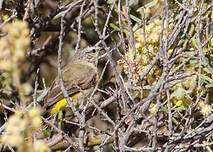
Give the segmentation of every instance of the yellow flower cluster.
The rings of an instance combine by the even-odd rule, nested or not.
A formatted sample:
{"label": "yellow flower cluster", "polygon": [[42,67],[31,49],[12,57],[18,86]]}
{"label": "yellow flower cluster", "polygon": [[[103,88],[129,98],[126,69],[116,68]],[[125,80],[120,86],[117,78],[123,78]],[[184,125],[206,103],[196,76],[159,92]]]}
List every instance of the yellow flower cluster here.
{"label": "yellow flower cluster", "polygon": [[26,22],[18,21],[13,22],[13,23],[5,25],[3,29],[3,32],[7,34],[6,36],[0,39],[0,70],[10,71],[15,70],[16,67],[17,69],[17,64],[19,65],[20,62],[24,60],[26,50],[30,43],[29,32]]}
{"label": "yellow flower cluster", "polygon": [[[4,26],[2,30],[6,35],[0,39],[0,70],[4,71],[8,75],[7,79],[3,80],[1,80],[1,83],[4,83],[8,85],[4,86],[5,89],[10,89],[9,85],[10,86],[15,86],[17,87],[19,92],[20,98],[22,100],[24,99],[23,94],[28,94],[32,91],[32,87],[29,83],[25,83],[23,84],[20,82],[21,78],[21,73],[24,68],[22,64],[25,58],[25,54],[30,43],[29,31],[27,23],[22,21],[16,20],[11,23],[8,23]],[[8,84],[8,80],[10,78],[12,79],[11,84]],[[0,80],[3,77],[1,76],[0,76]]]}
{"label": "yellow flower cluster", "polygon": [[186,106],[190,105],[191,101],[192,103],[192,98],[189,96],[193,94],[196,89],[197,81],[197,75],[193,75],[193,76],[188,77],[183,80],[176,80],[172,82],[170,82],[170,85],[173,85],[174,83],[178,83],[174,86],[176,87],[171,88],[171,92],[172,92],[170,96],[170,98],[175,105],[179,107],[180,106]]}
{"label": "yellow flower cluster", "polygon": [[[161,27],[162,22],[161,20],[157,18],[158,19],[156,19],[152,22],[150,23],[145,27],[146,41],[148,45],[149,46],[151,47],[150,50],[154,44],[159,44],[160,37]],[[144,39],[142,31],[142,29],[139,29],[135,34],[136,46],[138,45],[139,46],[144,45]]]}
{"label": "yellow flower cluster", "polygon": [[[141,29],[140,29],[136,31],[134,36],[136,49],[136,55],[134,60],[132,64],[133,82],[134,86],[149,85],[154,85],[158,80],[162,72],[162,69],[156,63],[151,70],[141,83],[140,78],[140,76],[143,75],[143,74],[154,58],[155,57],[153,53],[157,53],[160,43],[160,35],[162,22],[161,20],[157,18],[150,23],[145,26],[145,31],[146,41],[148,52],[149,58],[147,57],[147,53],[145,49],[143,30]],[[170,89],[171,93],[170,99],[175,105],[176,106],[188,106],[191,102],[192,100],[191,95],[195,92],[197,83],[197,77],[198,76],[195,75],[188,77],[183,80],[176,80],[169,83],[170,86],[174,85],[174,82],[176,85]],[[118,63],[123,69],[122,69],[124,73],[128,75],[128,71],[130,67],[123,59],[122,59],[118,61]],[[131,63],[132,49],[129,49],[129,50],[125,55],[129,63]],[[186,66],[185,72],[190,71],[196,71],[195,66],[190,64]],[[178,65],[184,61],[183,57],[177,60],[176,64]],[[169,23],[169,31],[171,31],[174,26],[172,22],[170,25]],[[147,96],[148,92],[144,90],[143,95],[144,97]],[[172,49],[168,51],[168,56],[170,56]],[[164,39],[166,33],[164,31],[163,36]]]}
{"label": "yellow flower cluster", "polygon": [[[142,83],[139,81],[141,76],[144,72],[149,64],[150,64],[154,57],[154,53],[153,55],[152,52],[156,53],[157,52],[159,47],[160,39],[161,26],[162,22],[161,20],[157,18],[152,22],[145,27],[145,33],[148,52],[148,57],[145,48],[143,32],[142,28],[136,31],[134,36],[136,49],[136,54],[135,58],[133,62],[133,72],[132,70],[133,76],[133,84],[138,85],[142,85],[140,84],[147,85],[153,85],[158,79],[162,71],[161,68],[156,65],[153,67],[145,79]],[[122,59],[118,61],[118,63],[123,69],[124,73],[128,74],[129,65],[123,60]],[[132,49],[129,49],[125,56],[131,64],[131,61]]]}
{"label": "yellow flower cluster", "polygon": [[198,105],[199,105],[200,109],[200,111],[204,116],[208,116],[212,113],[213,109],[212,110],[212,105],[206,104],[202,101],[200,101]]}
{"label": "yellow flower cluster", "polygon": [[49,149],[45,144],[43,141],[38,140],[34,142],[33,143],[32,137],[33,133],[39,129],[40,129],[42,121],[40,115],[40,110],[37,108],[33,108],[27,112],[25,111],[18,111],[13,115],[10,117],[7,123],[7,125],[5,129],[5,134],[2,136],[0,141],[5,144],[9,144],[10,145],[17,148],[19,152],[25,152],[23,151],[34,152],[47,152],[50,150]]}

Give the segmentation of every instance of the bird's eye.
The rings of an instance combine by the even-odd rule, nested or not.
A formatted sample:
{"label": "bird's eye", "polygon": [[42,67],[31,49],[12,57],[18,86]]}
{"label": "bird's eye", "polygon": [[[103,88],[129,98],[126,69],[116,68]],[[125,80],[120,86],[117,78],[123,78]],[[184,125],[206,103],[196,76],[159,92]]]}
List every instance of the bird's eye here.
{"label": "bird's eye", "polygon": [[92,53],[96,53],[96,50],[94,49],[93,48]]}

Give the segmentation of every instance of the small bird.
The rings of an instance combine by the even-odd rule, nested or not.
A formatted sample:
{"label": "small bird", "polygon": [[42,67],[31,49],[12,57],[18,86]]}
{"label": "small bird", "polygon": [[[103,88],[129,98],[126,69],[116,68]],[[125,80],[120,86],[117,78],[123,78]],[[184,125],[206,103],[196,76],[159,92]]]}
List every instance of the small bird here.
{"label": "small bird", "polygon": [[[71,59],[71,60],[66,66],[62,68],[62,72],[64,83],[64,85],[67,91],[71,101],[74,103],[75,107],[80,106],[82,106],[86,99],[93,90],[98,80],[98,73],[97,62],[98,52],[100,49],[100,47],[93,46],[95,47],[88,47],[82,50],[78,50],[75,54]],[[47,110],[51,110],[49,113],[54,114],[58,113],[61,108],[65,106],[67,102],[61,90],[61,86],[60,85],[58,76],[57,76],[51,85],[44,102],[44,106]]]}

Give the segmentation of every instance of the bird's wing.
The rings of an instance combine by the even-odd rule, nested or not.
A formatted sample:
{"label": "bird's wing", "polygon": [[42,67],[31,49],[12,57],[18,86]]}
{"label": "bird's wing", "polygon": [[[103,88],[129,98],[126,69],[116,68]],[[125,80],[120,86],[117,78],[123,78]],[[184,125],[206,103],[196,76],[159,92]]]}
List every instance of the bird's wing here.
{"label": "bird's wing", "polygon": [[[64,85],[70,97],[75,94],[81,91],[81,90],[85,90],[95,85],[97,81],[97,70],[89,65],[82,64],[76,63],[70,63],[68,66],[64,67],[63,71],[62,69],[63,75]],[[45,100],[44,108],[46,108],[50,107],[59,101],[64,98],[64,96],[61,90],[61,88],[58,77],[57,77],[52,84],[49,90]]]}

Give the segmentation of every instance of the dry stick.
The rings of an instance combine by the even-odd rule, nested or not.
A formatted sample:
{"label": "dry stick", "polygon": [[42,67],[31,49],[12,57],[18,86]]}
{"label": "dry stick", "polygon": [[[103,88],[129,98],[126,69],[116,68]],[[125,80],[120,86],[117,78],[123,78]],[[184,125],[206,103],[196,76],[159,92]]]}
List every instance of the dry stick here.
{"label": "dry stick", "polygon": [[202,47],[205,47],[210,41],[213,37],[213,33],[211,33],[211,34],[208,38],[202,45]]}
{"label": "dry stick", "polygon": [[[190,59],[192,57],[187,58]],[[195,52],[194,56],[196,54]],[[201,24],[196,24],[199,25]],[[184,65],[183,63],[182,65]],[[176,71],[175,69],[174,71]],[[197,52],[197,51],[196,50],[196,52]],[[185,63],[186,63],[186,62],[185,61]]]}
{"label": "dry stick", "polygon": [[[98,10],[96,6],[95,9],[95,29],[98,34],[100,39],[101,39],[101,42],[105,49],[107,54],[108,59],[112,67],[113,72],[115,75],[116,81],[118,82],[119,86],[123,88],[124,87],[117,71],[116,70],[115,64],[112,59],[110,54],[110,50],[107,46],[103,39],[104,36],[105,34],[104,32],[102,36],[101,33],[99,30],[97,22],[98,20],[97,16]],[[123,100],[122,101],[124,102],[123,105],[125,108],[125,102],[126,102],[124,98],[123,99],[124,95],[124,91],[121,96],[122,96]],[[108,21],[107,19],[105,25],[108,25],[109,18],[110,14],[108,16]],[[115,136],[116,142],[119,137],[115,133]],[[118,131],[117,130],[113,131],[116,133]],[[126,89],[121,89],[124,90]]]}
{"label": "dry stick", "polygon": [[[92,126],[90,126],[87,124],[85,124],[85,128],[86,127],[100,133],[102,133],[109,134],[107,133],[106,132]],[[65,123],[75,125],[80,127],[80,124],[75,122],[64,119],[63,120]]]}
{"label": "dry stick", "polygon": [[[79,145],[81,150],[84,151],[83,138],[84,132],[84,128],[83,130],[85,122],[85,117],[84,117],[85,115],[80,114],[74,106],[72,102],[70,100],[68,96],[67,92],[63,86],[61,86],[63,88],[61,88],[64,95],[67,95],[65,96],[68,102],[68,103],[73,111],[74,113],[77,117],[81,125],[81,128],[79,134]],[[63,44],[62,43],[62,37],[61,35],[65,33],[63,33],[64,31],[63,29],[62,31],[63,27],[63,21],[62,19],[61,25],[61,29],[59,40],[59,44]],[[67,12],[68,14],[69,10],[70,9],[73,7],[69,7],[64,14],[62,18],[63,19]],[[63,84],[63,80],[60,79],[59,80],[61,80],[60,83],[61,85],[63,85],[62,82]],[[60,49],[61,48],[59,48],[58,52],[60,53],[61,52]],[[60,78],[60,73],[63,74],[60,72],[59,73],[59,78]],[[60,68],[58,68],[59,72],[60,70]],[[62,46],[60,45],[59,45],[59,47]],[[57,62],[60,63],[60,61]],[[62,79],[62,76],[61,77]]]}
{"label": "dry stick", "polygon": [[8,145],[7,145],[11,152],[16,152],[13,148],[12,146]]}
{"label": "dry stick", "polygon": [[197,33],[196,38],[199,52],[202,60],[204,64],[204,67],[207,67],[211,72],[212,74],[213,72],[213,68],[209,65],[208,61],[205,56],[202,49],[203,47],[202,43],[201,45],[200,35],[201,31],[200,30],[200,22],[202,13],[200,13],[202,10],[202,4],[199,11],[199,14],[197,16],[197,24],[196,29]]}
{"label": "dry stick", "polygon": [[[36,107],[37,95],[37,90],[39,85],[38,82],[39,69],[38,67],[36,75],[35,86],[33,96],[33,107],[35,108]],[[35,133],[33,133],[33,141],[35,145],[36,138]]]}
{"label": "dry stick", "polygon": [[2,8],[3,0],[0,0],[0,11]]}
{"label": "dry stick", "polygon": [[209,11],[207,16],[206,23],[207,23],[205,27],[204,28],[206,27],[206,32],[205,32],[208,39],[209,37],[211,24],[211,15],[213,10],[212,10],[210,11]]}
{"label": "dry stick", "polygon": [[85,5],[86,1],[83,1],[80,11],[80,14],[78,18],[78,36],[76,45],[75,50],[76,53],[78,49],[79,49],[81,37],[81,32],[82,24],[80,23],[82,23],[83,9]]}
{"label": "dry stick", "polygon": [[126,54],[126,47],[124,35],[124,31],[122,22],[121,7],[121,0],[119,0],[118,3],[118,19],[120,31],[121,42],[124,53]]}
{"label": "dry stick", "polygon": [[132,24],[130,17],[129,2],[129,0],[125,0],[125,7],[126,15],[128,24],[129,38],[128,36],[130,44],[132,51],[130,64],[128,72],[128,86],[127,86],[129,90],[128,91],[130,95],[131,98],[129,99],[134,100],[133,97],[133,93],[130,91],[132,91],[133,83],[131,82],[135,81],[133,79],[133,75],[134,69],[133,69],[135,57],[136,55],[136,50],[134,38],[134,34]]}
{"label": "dry stick", "polygon": [[[148,47],[146,39],[146,31],[145,33],[146,29],[145,31],[146,24],[145,19],[144,8],[142,8],[142,24],[143,22],[142,32],[144,43],[144,45],[146,53],[149,63],[151,62],[151,59],[150,59]],[[152,49],[151,52],[154,56],[155,54],[153,50]]]}
{"label": "dry stick", "polygon": [[[166,9],[165,12],[162,23],[161,31],[160,40],[161,43],[160,43],[162,47],[160,48],[164,49],[160,52],[162,52],[162,57],[164,58],[163,61],[163,71],[165,71],[167,76],[166,75],[166,79],[168,79],[168,71],[171,69],[172,65],[173,64],[169,64],[168,55],[167,56],[168,48],[168,21],[169,23],[168,14],[168,4],[167,0],[165,0]],[[168,114],[169,112],[168,116],[169,132],[169,136],[171,137],[173,133],[172,116],[171,108],[170,97],[170,93],[168,89],[167,88],[166,92],[168,103]],[[166,34],[166,38],[164,43],[163,41],[163,37],[164,25],[164,20],[166,17],[166,28],[165,26]],[[165,83],[165,87],[168,87],[168,83]],[[160,89],[161,90],[163,86],[163,84]],[[163,46],[162,42],[163,43],[165,44]]]}
{"label": "dry stick", "polygon": [[[85,129],[84,131],[85,121],[85,110],[83,110],[83,112],[81,114],[81,118],[80,120],[82,121],[78,121],[82,124],[81,125],[79,133],[79,145],[82,151],[84,151],[84,143],[83,145],[84,141],[84,135]],[[75,52],[77,52],[78,49],[80,44],[81,34],[81,25],[83,13],[83,9],[85,5],[86,1],[83,1],[80,11],[80,14],[78,18],[78,35],[77,44],[75,48]]]}
{"label": "dry stick", "polygon": [[[107,131],[103,131],[97,128],[90,126],[86,124],[85,127],[86,127],[97,132],[98,132],[103,135],[103,134],[107,136],[105,139],[106,140],[103,140],[99,139],[101,140],[100,143],[103,143],[98,146],[101,147],[107,143],[110,142],[110,143],[115,140],[114,139],[112,136],[114,136]],[[76,125],[77,126],[81,126],[79,124],[71,121],[69,121],[65,119],[63,121],[69,124]],[[89,138],[88,136],[87,138]]]}
{"label": "dry stick", "polygon": [[12,91],[11,91],[0,89],[0,97],[3,98],[11,98],[13,96],[14,92]]}
{"label": "dry stick", "polygon": [[17,16],[17,12],[14,8],[13,13],[13,14],[0,25],[0,29],[2,29],[5,24],[9,22],[14,18]]}
{"label": "dry stick", "polygon": [[[202,46],[198,44],[198,48],[199,46],[198,51],[199,49],[198,58],[198,67],[199,65],[198,72],[198,78],[197,87],[198,85],[197,90],[197,95],[196,99],[197,97],[196,101],[198,101],[198,99],[201,93],[200,94],[201,86],[201,75],[200,77],[202,70],[201,71],[202,66],[202,62],[201,55],[202,49],[201,51],[202,47]],[[199,15],[201,13],[202,7],[202,6],[200,6],[200,7],[197,19],[196,34],[197,43],[199,41],[200,44],[200,35],[199,35],[201,31],[200,30],[200,19],[201,19]],[[202,3],[201,3],[201,5],[204,5]],[[201,46],[201,50],[200,48]]]}
{"label": "dry stick", "polygon": [[[79,112],[75,107],[73,103],[70,100],[67,90],[66,90],[64,85],[62,72],[61,69],[61,61],[62,63],[61,58],[62,48],[63,42],[62,42],[64,35],[64,16],[67,14],[65,13],[61,19],[61,29],[59,39],[58,57],[58,70],[59,80],[62,92],[69,105],[73,112],[76,117],[77,117],[79,122],[82,123],[83,119],[82,121],[82,116]],[[82,140],[79,140],[79,145],[80,151],[84,151],[84,148]],[[80,130],[80,133],[78,134],[82,134],[83,131],[84,133],[84,130]]]}
{"label": "dry stick", "polygon": [[[127,108],[126,104],[130,102],[125,100],[128,98],[127,97],[124,92],[126,91],[126,93],[130,99],[132,103],[133,102],[134,104],[134,95],[129,91],[128,86],[124,84],[123,77],[121,74],[119,76],[120,80],[123,85],[121,88],[121,95],[124,113],[127,109],[126,106]],[[115,47],[115,48],[121,57],[128,66],[131,66],[126,56],[122,54],[119,50],[120,42],[121,44],[124,42],[121,42],[126,40],[121,40],[118,45],[116,42],[117,41],[114,41]],[[132,75],[132,73],[130,69],[131,68],[126,69],[128,70],[128,74],[131,75]],[[133,90],[133,87],[130,88]],[[126,47],[124,46],[122,45],[122,47]],[[123,51],[126,52],[126,51],[127,50]],[[114,50],[113,48],[112,50]]]}
{"label": "dry stick", "polygon": [[[207,119],[203,121],[202,125],[199,126],[199,128],[194,129],[189,132],[188,133],[188,134],[183,137],[179,137],[176,139],[170,142],[169,142],[167,146],[171,146],[170,147],[173,145],[176,145],[180,143],[191,142],[189,141],[199,140],[202,136],[202,138],[204,137],[208,137],[213,131],[213,115],[210,115]],[[192,145],[188,145],[188,147],[190,146]],[[205,126],[208,125],[208,127]],[[163,146],[164,148],[165,146],[165,145]]]}
{"label": "dry stick", "polygon": [[134,50],[132,50],[133,52],[131,57],[132,63],[134,61],[136,53],[136,51],[134,39],[134,35],[133,31],[132,24],[130,17],[129,2],[129,0],[125,0],[125,6],[127,18],[128,24],[129,35],[131,48]]}
{"label": "dry stick", "polygon": [[[160,86],[158,85],[161,84],[164,81],[160,80],[158,82],[159,84],[156,85],[156,86],[148,97],[144,99],[140,102],[134,105],[134,107],[132,107],[128,113],[117,123],[115,128],[114,131],[115,133],[121,125],[122,124],[123,124],[126,119],[137,109],[138,109],[138,107],[142,106],[140,111],[142,110],[141,114],[142,112],[143,114],[145,110],[146,111],[148,109],[147,104],[150,104],[150,101],[157,96],[163,92],[167,91],[165,90],[172,88],[170,87],[174,87],[172,86],[167,88],[161,89],[163,90],[158,92],[155,90],[159,90],[157,88]],[[144,116],[137,116],[139,117],[138,119]]]}
{"label": "dry stick", "polygon": [[[126,151],[139,152],[148,152],[155,151],[155,149],[153,148],[148,148],[144,146],[145,147],[141,147],[137,148],[136,146],[136,148],[124,146],[124,150]],[[157,150],[161,150],[159,147]]]}
{"label": "dry stick", "polygon": [[189,71],[189,72],[179,74],[172,76],[169,77],[166,82],[168,83],[169,82],[176,80],[181,80],[187,77],[189,77],[196,74],[196,72]]}
{"label": "dry stick", "polygon": [[[96,109],[112,124],[112,126],[115,126],[114,122],[113,122],[109,116],[101,109],[102,108],[98,106],[92,99],[92,98],[97,90],[100,83],[103,78],[103,76],[109,62],[110,61],[107,61],[104,67],[97,83],[94,89],[89,98],[88,102],[89,103],[91,102]],[[88,104],[86,106],[85,105],[82,113],[85,115],[86,109],[88,108]],[[85,124],[84,124],[85,126],[87,125]]]}
{"label": "dry stick", "polygon": [[[197,94],[199,95],[200,88],[200,84],[201,78],[200,79],[201,67],[201,58],[203,62],[205,67],[207,67],[213,74],[213,68],[211,68],[211,67],[208,63],[208,62],[205,57],[202,49],[203,49],[201,44],[200,35],[201,31],[200,30],[200,25],[201,17],[200,13],[202,9],[202,6],[204,2],[203,0],[202,1],[198,15],[197,20],[196,33],[196,37],[199,53],[200,57],[199,64],[200,62],[199,67],[199,75],[198,79],[199,77],[198,82],[198,90]],[[210,147],[208,146],[205,148],[209,151],[212,151]]]}
{"label": "dry stick", "polygon": [[[113,72],[115,75],[116,81],[121,88],[121,90],[126,90],[126,89],[120,78],[118,73],[116,67],[115,63],[114,63],[110,54],[111,51],[110,50],[104,41],[103,37],[104,38],[103,34],[102,36],[101,33],[98,27],[98,13],[97,4],[95,4],[95,21],[94,25],[95,27],[95,31],[97,32],[100,39],[100,44],[101,42],[104,47],[105,48],[108,59],[112,67]],[[122,92],[121,96],[123,100],[121,101],[123,101],[124,111],[126,110],[126,102],[129,102],[125,100],[127,100],[127,98],[124,92]],[[105,25],[108,25],[109,19],[107,20],[106,21]],[[110,14],[107,15],[110,16]],[[103,33],[104,35],[106,34],[104,33]],[[132,97],[129,98],[132,99]]]}
{"label": "dry stick", "polygon": [[204,54],[202,50],[202,47],[201,42],[199,37],[197,40],[198,48],[199,52],[200,50],[200,55],[203,62],[203,66],[208,68],[211,73],[213,73],[213,69],[208,62],[208,61]]}
{"label": "dry stick", "polygon": [[[53,40],[50,44],[40,47],[42,48],[35,49],[27,53],[27,56],[28,58],[32,56],[37,56],[48,49],[53,48],[53,45],[54,47],[56,43],[57,45],[59,35],[57,35],[55,40],[54,38]],[[60,8],[62,9],[56,10],[56,13],[60,13],[64,11],[64,14],[66,14],[75,7],[79,5],[80,5],[80,3],[84,0],[77,0],[79,1],[72,2],[65,5]],[[49,22],[50,24],[52,20],[57,14],[53,13],[52,15],[51,13],[49,17],[48,15],[48,20],[44,22],[46,23],[44,26],[42,21],[41,24],[37,25],[38,26],[40,31],[39,32],[48,26]],[[73,20],[75,21],[69,23],[67,27],[67,28],[72,27],[76,24],[77,20],[76,22],[77,19]],[[69,33],[70,30],[69,30],[65,32],[65,36],[68,32]],[[35,29],[33,30],[36,32],[38,32]],[[88,16],[87,15],[85,16],[84,17],[84,18]],[[33,32],[32,30],[31,32]]]}
{"label": "dry stick", "polygon": [[[171,64],[167,64],[169,63],[167,54],[168,50],[167,51],[168,45],[168,21],[169,23],[168,14],[168,4],[167,0],[165,0],[165,5],[166,7],[162,22],[161,28],[160,39],[160,49],[161,47],[162,51],[160,50],[161,54],[162,52],[163,62],[163,71],[165,71],[167,76],[166,75],[166,79],[168,79],[168,74],[169,68],[170,70],[172,66]],[[169,132],[169,136],[171,137],[173,133],[172,116],[171,108],[170,95],[169,90],[167,90],[166,93],[168,104],[168,116]],[[163,39],[164,25],[164,21],[166,21],[166,28],[165,26],[166,33],[165,42]],[[168,87],[168,83],[167,84],[166,82],[165,87]]]}
{"label": "dry stick", "polygon": [[[113,8],[115,8],[116,0],[114,2],[111,9],[110,9],[109,13],[108,13],[106,21],[105,21],[105,25],[104,25],[103,32],[102,32],[102,35],[104,37],[106,36],[106,30],[107,30],[108,24],[109,23],[109,19],[110,19],[112,13]],[[96,13],[98,13],[98,11],[97,11],[97,3],[94,3],[95,4]],[[96,21],[96,24],[97,24],[97,21]],[[96,14],[97,15],[97,14]],[[97,17],[96,17],[97,18]]]}
{"label": "dry stick", "polygon": [[169,76],[173,76],[176,72],[188,62],[198,53],[198,50],[196,50],[194,54],[189,56],[185,61],[178,66],[172,71],[170,72]]}
{"label": "dry stick", "polygon": [[211,143],[200,144],[198,143],[193,146],[196,147],[198,147],[196,148],[203,147],[212,146],[213,144],[213,142],[209,142]]}
{"label": "dry stick", "polygon": [[[103,44],[106,49],[108,58],[111,65],[112,65],[113,71],[115,75],[116,79],[119,85],[120,84],[122,84],[118,86],[123,87],[123,84],[119,76],[118,75],[118,74],[115,67],[115,63],[113,62],[111,57],[109,53],[110,51],[105,42],[102,40],[102,46]],[[118,131],[116,130],[120,127],[115,127],[115,131]],[[125,99],[124,102],[126,102]]]}
{"label": "dry stick", "polygon": [[33,0],[34,6],[34,8],[37,8],[39,3],[40,3],[40,0]]}
{"label": "dry stick", "polygon": [[[98,27],[98,5],[96,0],[92,1],[94,2],[95,12],[95,23],[94,21],[95,31],[99,34],[97,35],[102,36],[100,31]],[[102,39],[102,37],[99,38]]]}
{"label": "dry stick", "polygon": [[[109,60],[111,65],[112,65],[114,74],[115,74],[116,78],[116,79],[118,83],[121,82],[121,86],[120,84],[121,88],[123,85],[121,81],[118,76],[118,74],[115,68],[115,64],[114,64],[110,55],[109,54],[110,51],[105,42],[102,40],[102,46],[103,44],[106,49],[107,53],[107,55]],[[116,133],[119,126],[117,126],[116,128],[115,126],[115,131],[114,132]],[[99,31],[98,28],[96,25],[96,30]],[[100,38],[103,36],[99,35]],[[120,145],[119,148],[121,148]],[[97,32],[99,33],[101,32]]]}
{"label": "dry stick", "polygon": [[[179,26],[179,30],[177,34],[178,34],[182,31],[182,27],[185,26],[183,34],[180,36],[180,41],[179,39],[178,43],[173,50],[172,55],[171,53],[170,59],[171,59],[176,56],[176,54],[177,50],[181,47],[185,40],[186,35],[188,30],[189,30],[190,24],[192,20],[191,18],[193,14],[192,13],[194,12],[188,11],[185,17],[184,18],[183,23],[182,21],[180,28]],[[171,45],[178,39],[172,39],[174,40],[169,47],[173,46]],[[180,51],[179,53],[181,53]]]}
{"label": "dry stick", "polygon": [[[4,102],[0,100],[0,105],[1,107],[10,111],[14,113],[17,111],[15,109],[8,106],[2,103]],[[5,126],[6,122],[5,124],[1,126],[0,133],[5,129],[1,127]]]}
{"label": "dry stick", "polygon": [[24,21],[29,18],[30,8],[30,6],[32,2],[32,0],[28,0],[26,4],[25,12],[22,20]]}
{"label": "dry stick", "polygon": [[71,144],[66,150],[63,151],[66,152],[70,152],[70,148],[72,148]]}
{"label": "dry stick", "polygon": [[[147,99],[145,103],[144,101],[143,104],[140,108],[141,115],[144,115],[145,113],[148,109],[150,105],[151,101],[151,99],[152,99],[155,97],[154,94],[158,94],[157,95],[162,92],[158,92],[159,88],[163,85],[165,84],[166,73],[164,70],[160,77],[158,81],[153,88],[146,99]],[[171,87],[167,87],[166,89],[165,87],[165,91],[169,88]]]}
{"label": "dry stick", "polygon": [[35,108],[36,107],[37,97],[37,91],[39,84],[38,85],[38,80],[39,70],[40,72],[39,67],[37,70],[36,77],[34,90],[33,99],[33,107]]}
{"label": "dry stick", "polygon": [[[189,109],[191,109],[190,112],[192,112],[188,114],[190,115],[188,119],[188,121],[187,119],[185,124],[186,125],[184,125],[182,130],[180,134],[181,137],[185,135],[183,134],[185,134],[189,131],[187,130],[192,130],[188,127],[191,127],[191,123],[193,122],[192,115],[193,117],[193,112],[194,112],[197,105],[201,98],[205,93],[204,91],[203,93],[201,93],[197,99],[196,100],[196,101],[194,105],[195,106]],[[201,127],[202,122],[199,126],[198,124],[198,127],[195,128],[199,128],[200,125]]]}
{"label": "dry stick", "polygon": [[[109,62],[108,60],[105,64],[105,65],[100,76],[94,89],[90,96],[89,101],[90,103],[92,100],[92,98],[97,90],[98,90],[98,87],[102,79],[103,79],[104,73],[106,70],[107,66]],[[102,104],[101,103],[101,105],[102,105]],[[86,109],[85,108],[85,110],[86,110]]]}
{"label": "dry stick", "polygon": [[[212,2],[208,8],[203,10],[203,12],[201,9],[202,13],[201,11],[200,16],[205,15],[205,13],[213,7],[213,0]],[[198,16],[195,16],[192,20],[193,23],[195,20],[196,20]]]}
{"label": "dry stick", "polygon": [[128,126],[128,127],[125,132],[124,134],[121,134],[120,145],[119,147],[121,151],[125,151],[124,147],[126,146],[129,138],[132,134],[134,130],[135,126],[136,128],[137,122],[136,124],[136,119],[133,119]]}
{"label": "dry stick", "polygon": [[177,0],[174,1],[183,9],[186,10],[188,10],[187,7],[186,7],[183,5]]}
{"label": "dry stick", "polygon": [[[101,103],[100,108],[102,109],[110,104],[117,99],[117,94],[116,92],[113,96],[107,99]],[[62,135],[58,135],[60,136],[56,138],[57,137],[53,137],[57,139],[53,139],[54,144],[56,144],[62,140],[63,139]],[[82,126],[78,123],[73,122],[65,120],[62,121],[65,121],[67,123],[79,126],[79,127]],[[98,129],[87,125],[84,126],[97,131],[102,132],[101,130],[96,130]],[[106,132],[103,132],[106,134],[110,136],[114,136],[113,135]],[[92,105],[93,107],[95,106],[93,105]],[[89,106],[88,109],[90,108]]]}
{"label": "dry stick", "polygon": [[[58,134],[47,140],[47,146],[51,148],[52,150],[53,148],[51,147],[53,147],[59,143],[64,139],[63,135],[60,133],[58,133]],[[54,125],[51,121],[48,122],[50,122]]]}
{"label": "dry stick", "polygon": [[167,60],[168,62],[168,58],[167,51],[168,53],[167,47],[168,49],[168,44],[169,30],[169,15],[168,17],[169,13],[169,7],[168,2],[169,1],[165,0],[165,15],[164,15],[166,18],[166,28],[165,26],[166,34],[166,38],[164,46],[164,51],[165,55],[164,53],[165,56],[164,56]]}
{"label": "dry stick", "polygon": [[[154,150],[158,150],[156,149],[157,147],[157,139],[158,135],[157,137],[158,123],[158,119],[157,119],[160,108],[161,103],[160,100],[161,95],[158,95],[157,98],[156,110],[154,114],[154,125],[153,129],[154,135],[153,140],[152,147]],[[161,86],[160,91],[162,91],[162,87]]]}
{"label": "dry stick", "polygon": [[56,126],[46,119],[42,117],[42,120],[53,128],[54,128],[55,131],[63,135],[64,138],[69,142],[72,147],[81,152],[85,152],[81,150],[76,142],[73,141],[68,135],[58,128]]}
{"label": "dry stick", "polygon": [[[99,106],[102,110],[104,108],[113,102],[117,99],[118,93],[116,92],[113,94],[114,95],[105,100],[101,102],[100,106]],[[88,110],[94,107],[94,105],[90,105],[92,106],[87,107],[82,110],[79,111],[82,112],[84,110]],[[88,100],[91,102],[91,99]]]}
{"label": "dry stick", "polygon": [[[38,103],[43,100],[43,98],[47,95],[48,89],[44,90],[42,94],[38,97],[36,103]],[[0,106],[4,107],[4,108],[9,110],[15,113],[17,111],[13,108],[7,107],[7,106],[2,104],[1,102],[0,105]],[[5,122],[0,128],[0,133],[4,130],[7,124],[7,122]],[[31,102],[26,108],[26,110],[29,110],[34,104],[34,102]]]}
{"label": "dry stick", "polygon": [[[168,89],[166,92],[168,103],[168,111],[169,115],[168,116],[169,130],[169,136],[172,137],[174,131],[173,130],[172,117],[171,106],[170,93]],[[165,86],[168,87],[168,83],[167,82]]]}
{"label": "dry stick", "polygon": [[[174,43],[176,39],[177,41],[177,38],[180,32],[184,22],[185,22],[185,21],[187,17],[185,15],[186,11],[184,10],[180,12],[180,16],[178,21],[173,30],[169,36],[169,39],[170,41],[168,45],[168,48],[169,50]],[[182,24],[181,22],[182,20]]]}
{"label": "dry stick", "polygon": [[[131,126],[129,126],[128,130],[127,129],[126,133],[122,139],[123,142],[121,146],[125,144],[125,143],[129,137],[132,131],[129,131],[130,130],[135,127],[131,127],[135,125],[133,125]],[[146,69],[147,72],[143,74],[145,75],[142,76],[142,78],[145,77],[146,73],[147,75],[150,69],[151,70],[152,67],[156,62],[158,58],[156,56],[155,60],[156,59],[152,65],[151,63],[151,67],[150,65],[147,71]],[[131,124],[134,124],[135,120],[133,120]]]}
{"label": "dry stick", "polygon": [[[47,94],[49,89],[44,89],[42,93],[39,97],[36,98],[36,104],[37,104],[42,101],[43,101],[43,100]],[[26,108],[26,110],[29,110],[34,104],[34,102],[31,102]]]}
{"label": "dry stick", "polygon": [[115,126],[115,122],[114,124],[113,120],[111,120],[111,118],[99,107],[98,106],[94,101],[91,101],[92,103],[99,112],[108,120],[108,122],[112,124],[112,126]]}

